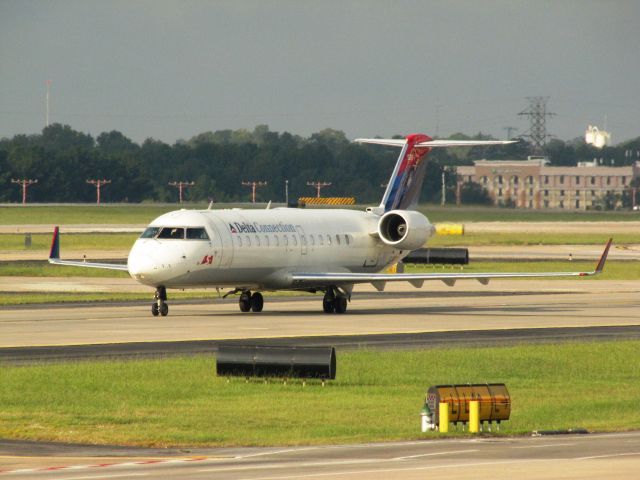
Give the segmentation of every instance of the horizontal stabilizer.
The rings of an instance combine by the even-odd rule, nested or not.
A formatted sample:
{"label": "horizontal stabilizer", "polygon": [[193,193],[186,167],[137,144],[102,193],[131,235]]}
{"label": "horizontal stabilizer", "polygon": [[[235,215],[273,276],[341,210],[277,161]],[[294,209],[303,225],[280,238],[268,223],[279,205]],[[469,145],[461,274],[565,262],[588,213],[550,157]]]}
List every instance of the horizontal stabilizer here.
{"label": "horizontal stabilizer", "polygon": [[[456,147],[488,146],[497,145],[504,145],[516,143],[518,141],[510,140],[439,140],[427,140],[415,144],[414,147],[433,148]],[[407,143],[405,139],[387,139],[365,138],[358,138],[353,141],[357,143],[365,143],[383,145],[389,146],[402,147]]]}

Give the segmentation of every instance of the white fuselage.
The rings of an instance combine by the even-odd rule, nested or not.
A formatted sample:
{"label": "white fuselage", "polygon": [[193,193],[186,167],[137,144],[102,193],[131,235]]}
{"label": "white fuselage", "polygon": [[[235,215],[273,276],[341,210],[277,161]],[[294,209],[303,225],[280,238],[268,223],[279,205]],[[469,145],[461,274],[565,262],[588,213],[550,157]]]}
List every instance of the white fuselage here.
{"label": "white fuselage", "polygon": [[[150,224],[150,228],[175,228],[177,237],[183,232],[183,238],[138,238],[128,257],[128,270],[132,277],[143,284],[171,288],[196,287],[230,287],[267,290],[293,288],[291,274],[297,272],[335,272],[376,273],[410,252],[385,245],[375,234],[380,216],[374,213],[351,210],[305,209],[276,208],[265,210],[178,210],[160,216]],[[189,235],[201,228],[206,230],[206,238],[188,239]]]}

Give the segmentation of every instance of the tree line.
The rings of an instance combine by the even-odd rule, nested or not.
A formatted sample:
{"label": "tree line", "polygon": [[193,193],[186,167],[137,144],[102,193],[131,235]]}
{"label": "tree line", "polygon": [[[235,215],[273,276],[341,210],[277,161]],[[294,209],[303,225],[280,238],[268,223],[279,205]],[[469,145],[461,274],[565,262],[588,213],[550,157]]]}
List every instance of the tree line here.
{"label": "tree line", "polygon": [[[107,179],[112,181],[101,190],[102,202],[177,202],[178,191],[168,183],[178,181],[191,181],[196,183],[185,190],[185,199],[189,201],[250,202],[251,189],[241,185],[242,181],[262,181],[268,183],[257,190],[257,201],[285,202],[285,180],[288,180],[290,202],[301,196],[314,196],[316,190],[306,184],[310,181],[331,182],[322,192],[323,196],[356,197],[357,203],[370,203],[379,201],[399,153],[397,149],[352,143],[341,130],[325,129],[307,137],[271,131],[263,124],[252,130],[225,130],[203,133],[171,145],[151,138],[138,145],[118,131],[104,132],[96,137],[74,130],[69,125],[52,124],[36,135],[18,135],[0,140],[0,202],[21,202],[21,191],[10,179],[37,179],[38,183],[29,189],[29,202],[93,202],[96,198],[96,188],[86,182],[90,179]],[[479,147],[459,149],[437,149],[430,153],[421,201],[439,202],[443,171],[447,188],[453,191],[456,182],[455,165],[468,165],[479,159],[525,159],[531,147],[524,141],[507,146]],[[571,142],[552,140],[547,147],[547,153],[553,165],[574,165],[579,161],[601,159],[608,166],[612,161],[618,166],[632,163],[640,153],[640,137],[623,145],[598,150],[579,141]],[[464,186],[462,203],[486,203],[488,197],[475,187]],[[469,136],[457,134],[450,139],[490,139],[485,135]]]}

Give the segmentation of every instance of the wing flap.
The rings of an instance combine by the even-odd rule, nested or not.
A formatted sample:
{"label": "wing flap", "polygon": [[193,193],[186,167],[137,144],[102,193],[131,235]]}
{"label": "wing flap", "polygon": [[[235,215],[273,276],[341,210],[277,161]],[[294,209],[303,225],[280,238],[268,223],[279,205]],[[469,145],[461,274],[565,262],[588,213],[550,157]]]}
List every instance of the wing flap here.
{"label": "wing flap", "polygon": [[507,272],[485,273],[422,273],[418,274],[352,273],[293,273],[291,277],[294,283],[301,284],[327,285],[338,284],[377,283],[393,281],[406,281],[419,288],[424,281],[431,280],[439,280],[449,285],[453,285],[456,280],[474,279],[485,285],[493,278],[534,278],[557,277],[580,277],[596,275],[603,271],[607,256],[613,240],[609,239],[595,269],[589,272]]}

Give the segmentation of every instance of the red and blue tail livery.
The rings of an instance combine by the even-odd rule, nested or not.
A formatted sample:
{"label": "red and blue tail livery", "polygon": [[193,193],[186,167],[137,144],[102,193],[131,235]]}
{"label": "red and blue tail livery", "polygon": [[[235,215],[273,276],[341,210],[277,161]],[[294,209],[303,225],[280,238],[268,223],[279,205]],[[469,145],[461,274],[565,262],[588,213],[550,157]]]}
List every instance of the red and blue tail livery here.
{"label": "red and blue tail livery", "polygon": [[432,148],[502,145],[516,142],[493,140],[488,141],[472,140],[434,140],[425,134],[411,134],[402,139],[390,139],[364,138],[356,139],[355,142],[375,144],[398,147],[402,149],[388,184],[380,206],[386,212],[393,210],[415,210],[419,200],[419,196],[422,189],[426,166],[425,159]]}

